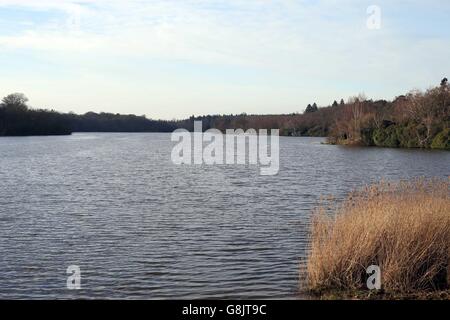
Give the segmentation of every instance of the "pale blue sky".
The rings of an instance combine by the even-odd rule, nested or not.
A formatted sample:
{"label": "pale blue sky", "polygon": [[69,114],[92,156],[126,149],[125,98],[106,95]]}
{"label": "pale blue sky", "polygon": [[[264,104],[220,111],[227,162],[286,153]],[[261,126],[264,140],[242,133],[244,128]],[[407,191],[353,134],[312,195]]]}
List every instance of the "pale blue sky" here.
{"label": "pale blue sky", "polygon": [[[271,0],[130,0],[0,0],[0,96],[15,92],[25,92],[33,106],[75,112],[98,111],[143,114],[153,118],[183,118],[190,115],[226,113],[281,113],[302,112],[308,103],[329,104],[334,100],[362,93],[371,98],[392,98],[411,89],[425,89],[438,83],[445,76],[450,77],[450,2],[446,0]],[[367,9],[371,4],[381,7],[381,30],[367,29]]]}

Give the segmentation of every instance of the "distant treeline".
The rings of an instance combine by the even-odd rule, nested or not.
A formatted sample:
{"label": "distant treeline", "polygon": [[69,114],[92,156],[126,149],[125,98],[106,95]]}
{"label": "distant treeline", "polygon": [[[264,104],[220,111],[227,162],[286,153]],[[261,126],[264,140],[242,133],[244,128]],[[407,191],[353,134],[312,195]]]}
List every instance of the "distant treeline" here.
{"label": "distant treeline", "polygon": [[11,94],[4,98],[3,99],[0,105],[0,136],[17,136],[40,135],[64,135],[71,134],[72,131],[69,124],[62,114],[53,111],[28,109],[27,103],[28,99],[22,94]]}
{"label": "distant treeline", "polygon": [[17,93],[9,95],[3,99],[0,105],[0,136],[18,136],[41,135],[68,135],[74,132],[171,132],[178,128],[177,123],[172,121],[156,120],[151,120],[143,116],[113,114],[109,113],[99,113],[89,112],[83,115],[79,115],[72,113],[61,113],[51,110],[30,109],[27,105],[28,99],[22,93]]}
{"label": "distant treeline", "polygon": [[389,147],[450,149],[450,89],[447,78],[444,78],[439,85],[424,92],[418,91],[413,91],[405,95],[398,96],[394,101],[379,100],[375,101],[367,99],[362,95],[349,98],[346,103],[342,98],[339,103],[335,101],[327,107],[319,108],[316,103],[307,106],[306,111],[302,114],[280,115],[261,115],[215,116],[193,117],[185,124],[185,128],[192,129],[194,120],[203,120],[203,129],[214,128],[224,130],[229,128],[256,129],[280,129],[281,134],[287,136],[316,136],[327,137],[330,144],[338,144]]}
{"label": "distant treeline", "polygon": [[280,129],[280,134],[286,136],[313,136],[328,137],[328,141],[333,144],[362,145],[388,147],[429,148],[450,149],[450,90],[447,78],[441,81],[440,85],[424,92],[416,91],[397,97],[394,101],[378,100],[370,100],[361,95],[347,100],[334,101],[331,105],[319,108],[316,103],[307,106],[303,114],[298,113],[282,115],[210,115],[198,117],[193,116],[188,119],[177,121],[151,120],[143,116],[88,112],[82,115],[71,113],[64,114],[53,111],[30,109],[27,105],[27,98],[22,94],[12,94],[4,98],[0,106],[0,135],[46,135],[69,134],[73,132],[171,132],[179,128],[194,130],[194,121],[202,121],[204,131],[214,127],[224,132],[227,129]]}
{"label": "distant treeline", "polygon": [[178,128],[176,122],[170,121],[148,119],[144,116],[114,114],[108,113],[99,113],[89,112],[83,115],[78,115],[71,113],[61,115],[66,121],[73,132],[172,132]]}

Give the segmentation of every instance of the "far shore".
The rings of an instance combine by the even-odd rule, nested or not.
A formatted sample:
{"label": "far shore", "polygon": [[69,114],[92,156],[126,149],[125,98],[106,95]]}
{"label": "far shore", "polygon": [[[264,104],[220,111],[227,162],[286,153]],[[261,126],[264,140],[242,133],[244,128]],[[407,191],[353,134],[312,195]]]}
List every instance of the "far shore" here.
{"label": "far shore", "polygon": [[445,77],[439,85],[424,92],[413,91],[399,96],[392,101],[369,99],[361,95],[344,100],[336,101],[326,107],[318,107],[316,103],[307,106],[303,113],[272,115],[257,115],[239,114],[195,116],[182,120],[150,120],[146,116],[88,112],[84,114],[62,113],[52,110],[30,108],[27,103],[28,99],[24,94],[16,93],[5,96],[0,104],[0,136],[28,136],[69,135],[74,132],[172,132],[178,129],[185,129],[192,132],[196,123],[201,121],[203,130],[217,129],[223,132],[228,129],[257,130],[278,129],[281,136],[302,137],[326,137],[329,144],[353,146],[371,146],[395,148],[450,150],[450,87]]}

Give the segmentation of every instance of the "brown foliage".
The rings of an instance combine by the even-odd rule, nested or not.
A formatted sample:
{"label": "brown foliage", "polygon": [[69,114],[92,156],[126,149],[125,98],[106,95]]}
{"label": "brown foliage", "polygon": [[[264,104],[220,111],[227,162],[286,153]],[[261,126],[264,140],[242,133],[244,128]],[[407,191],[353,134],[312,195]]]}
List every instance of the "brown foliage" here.
{"label": "brown foliage", "polygon": [[340,207],[334,209],[334,214],[330,215],[330,208],[322,207],[317,210],[312,227],[311,248],[306,273],[308,288],[314,291],[341,290],[357,290],[366,289],[366,268],[372,265],[377,265],[381,268],[382,286],[385,291],[405,293],[423,290],[447,289],[449,285],[448,275],[450,271],[450,206],[449,181],[433,180],[415,180],[415,181],[392,184],[382,182],[350,195]]}

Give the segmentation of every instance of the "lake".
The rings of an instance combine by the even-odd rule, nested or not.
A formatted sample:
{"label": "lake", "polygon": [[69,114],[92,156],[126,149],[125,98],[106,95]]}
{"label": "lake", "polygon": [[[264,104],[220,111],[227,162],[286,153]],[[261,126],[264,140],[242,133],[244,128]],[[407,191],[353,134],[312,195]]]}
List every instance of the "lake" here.
{"label": "lake", "polygon": [[[126,299],[271,298],[303,298],[299,293],[299,266],[306,253],[308,242],[309,216],[322,195],[332,195],[340,198],[353,189],[382,178],[393,180],[422,176],[431,177],[448,177],[450,173],[450,151],[357,148],[323,145],[321,138],[280,138],[280,170],[278,176],[260,176],[256,167],[232,165],[210,166],[174,166],[169,155],[175,143],[170,141],[170,134],[117,134],[103,133],[53,137],[0,138],[0,298],[23,299],[122,298]],[[68,290],[66,269],[72,264],[81,268],[81,291]]]}

